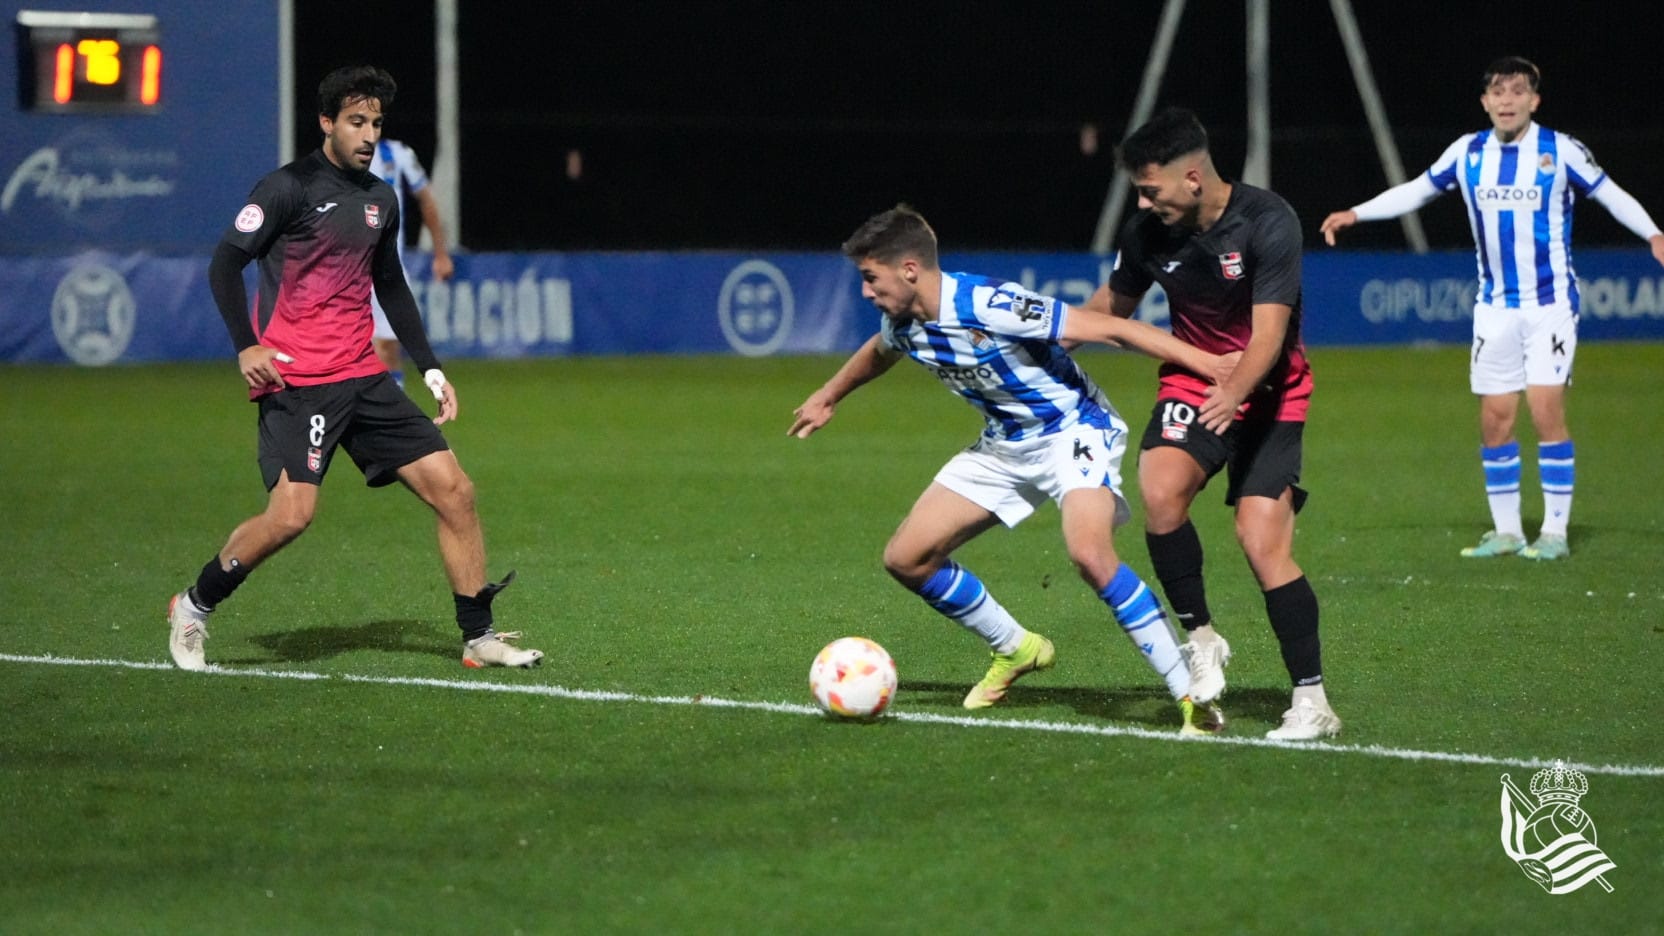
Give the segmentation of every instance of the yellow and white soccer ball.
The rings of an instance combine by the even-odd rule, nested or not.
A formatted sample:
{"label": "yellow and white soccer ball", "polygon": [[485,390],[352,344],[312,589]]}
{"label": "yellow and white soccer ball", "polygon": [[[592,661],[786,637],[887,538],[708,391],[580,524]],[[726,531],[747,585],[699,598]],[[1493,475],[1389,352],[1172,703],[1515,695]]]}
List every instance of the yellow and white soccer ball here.
{"label": "yellow and white soccer ball", "polygon": [[812,665],[809,676],[810,689],[816,701],[827,714],[843,718],[870,719],[881,715],[892,701],[898,684],[896,667],[888,652],[876,642],[863,637],[844,637],[830,643],[819,652]]}

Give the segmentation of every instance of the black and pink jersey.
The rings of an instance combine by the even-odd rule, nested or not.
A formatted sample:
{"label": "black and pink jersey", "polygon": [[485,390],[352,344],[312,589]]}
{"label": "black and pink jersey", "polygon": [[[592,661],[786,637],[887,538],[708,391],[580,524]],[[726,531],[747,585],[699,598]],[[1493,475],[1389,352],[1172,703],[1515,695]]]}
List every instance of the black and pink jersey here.
{"label": "black and pink jersey", "polygon": [[401,221],[394,190],[370,173],[346,171],[333,165],[320,149],[263,177],[222,239],[258,260],[260,278],[250,318],[258,341],[294,359],[278,366],[286,382],[296,386],[319,385],[385,372],[371,345],[373,323],[370,303],[375,272],[389,270],[399,275],[398,241]]}
{"label": "black and pink jersey", "polygon": [[[1286,304],[1292,311],[1283,353],[1237,418],[1265,408],[1275,408],[1277,420],[1304,421],[1314,381],[1300,336],[1302,311],[1300,226],[1294,211],[1280,196],[1260,188],[1234,182],[1226,210],[1207,232],[1167,225],[1149,211],[1140,212],[1125,226],[1109,288],[1127,297],[1140,297],[1156,282],[1162,286],[1167,296],[1172,334],[1188,343],[1216,355],[1245,350],[1252,331],[1252,309],[1255,304]],[[1209,381],[1174,363],[1160,367],[1160,398],[1201,405]]]}

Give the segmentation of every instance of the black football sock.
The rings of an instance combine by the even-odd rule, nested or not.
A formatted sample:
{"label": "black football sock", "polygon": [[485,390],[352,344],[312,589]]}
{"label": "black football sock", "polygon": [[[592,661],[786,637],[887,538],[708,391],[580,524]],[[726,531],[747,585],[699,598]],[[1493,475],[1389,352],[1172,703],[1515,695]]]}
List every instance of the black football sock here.
{"label": "black football sock", "polygon": [[211,612],[221,602],[230,596],[243,582],[249,573],[236,558],[230,559],[230,570],[223,570],[217,555],[203,567],[195,584],[188,591],[188,598],[202,610]]}
{"label": "black football sock", "polygon": [[492,629],[493,619],[491,604],[495,597],[514,580],[516,573],[512,570],[500,583],[489,583],[474,596],[469,596],[453,593],[456,612],[456,621],[466,643],[484,636]]}
{"label": "black football sock", "polygon": [[1211,624],[1211,615],[1206,601],[1203,571],[1204,556],[1198,533],[1188,518],[1178,529],[1166,534],[1145,533],[1153,567],[1175,619],[1188,631]]}
{"label": "black football sock", "polygon": [[1303,576],[1293,581],[1264,593],[1265,606],[1272,627],[1279,640],[1282,656],[1292,682],[1295,687],[1322,684],[1321,645],[1319,635],[1319,604],[1307,578]]}

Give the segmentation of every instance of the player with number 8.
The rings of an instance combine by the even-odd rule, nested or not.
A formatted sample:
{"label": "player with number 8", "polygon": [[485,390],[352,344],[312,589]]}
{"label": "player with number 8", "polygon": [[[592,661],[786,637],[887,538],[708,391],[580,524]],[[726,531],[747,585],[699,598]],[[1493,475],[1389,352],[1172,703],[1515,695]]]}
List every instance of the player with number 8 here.
{"label": "player with number 8", "polygon": [[[436,512],[440,556],[452,590],[464,666],[530,667],[540,663],[543,653],[509,644],[518,635],[493,629],[492,600],[514,577],[489,583],[473,485],[437,427],[459,415],[457,398],[433,354],[398,256],[400,218],[393,190],[367,170],[397,86],[387,72],[368,66],[332,71],[318,88],[321,149],[262,178],[217,248],[208,270],[213,293],[238,354],[238,366],[259,409],[258,460],[269,496],[265,511],[242,522],[198,574],[195,584],[174,596],[168,610],[171,655],[180,669],[204,670],[208,617],[258,565],[306,531],[316,511],[319,488],[336,448],[345,449],[373,488],[400,482]],[[400,390],[372,348],[372,289],[439,405],[431,420]],[[259,261],[260,287],[251,315],[241,273],[246,264]]]}

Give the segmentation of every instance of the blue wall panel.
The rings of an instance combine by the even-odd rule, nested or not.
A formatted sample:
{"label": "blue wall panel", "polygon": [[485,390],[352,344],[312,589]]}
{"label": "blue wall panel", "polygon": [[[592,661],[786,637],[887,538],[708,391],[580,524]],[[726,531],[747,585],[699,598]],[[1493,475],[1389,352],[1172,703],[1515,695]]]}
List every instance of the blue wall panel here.
{"label": "blue wall panel", "polygon": [[[878,313],[860,297],[860,280],[846,260],[831,254],[646,253],[458,254],[455,279],[444,284],[430,281],[426,256],[414,253],[410,272],[435,347],[442,358],[707,353],[758,355],[851,351],[877,328]],[[207,286],[207,254],[180,256],[90,251],[49,256],[0,256],[0,361],[106,363],[225,358],[231,349]],[[1470,342],[1473,258],[1465,253],[1410,255],[1315,251],[1306,258],[1304,336],[1310,346]],[[1584,340],[1664,339],[1664,272],[1644,250],[1586,250],[1577,256],[1584,300],[1579,336]],[[944,256],[945,267],[1006,277],[1071,302],[1082,302],[1110,272],[1110,262],[1095,255],[986,254]],[[1167,320],[1164,296],[1147,296],[1139,317],[1160,324]]]}

